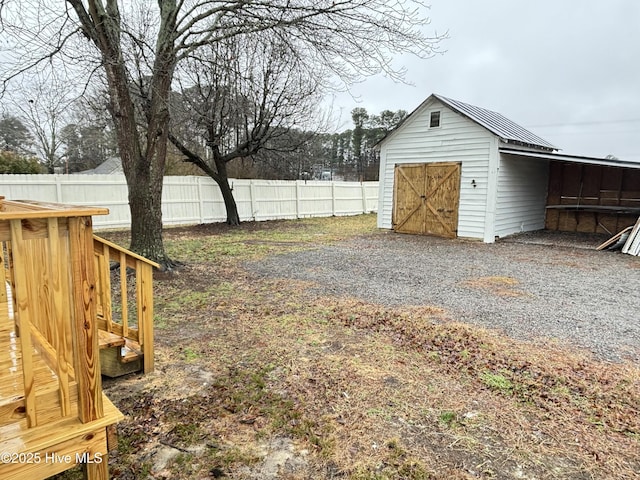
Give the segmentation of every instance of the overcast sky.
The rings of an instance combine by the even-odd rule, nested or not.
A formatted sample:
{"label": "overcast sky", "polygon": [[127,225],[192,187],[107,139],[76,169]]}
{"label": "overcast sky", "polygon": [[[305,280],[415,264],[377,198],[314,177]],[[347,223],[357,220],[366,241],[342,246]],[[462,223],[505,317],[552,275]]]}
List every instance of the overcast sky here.
{"label": "overcast sky", "polygon": [[334,108],[340,110],[345,127],[350,127],[350,111],[357,106],[376,114],[385,109],[412,111],[433,92],[500,113],[559,147],[563,153],[603,156],[611,154],[623,159],[640,161],[640,0],[431,0],[431,33],[448,31],[449,38],[442,43],[443,54],[427,60],[398,59],[407,69],[407,80],[414,85],[400,85],[382,77],[373,78],[353,87],[353,93],[361,99],[360,104],[345,94],[336,98]]}

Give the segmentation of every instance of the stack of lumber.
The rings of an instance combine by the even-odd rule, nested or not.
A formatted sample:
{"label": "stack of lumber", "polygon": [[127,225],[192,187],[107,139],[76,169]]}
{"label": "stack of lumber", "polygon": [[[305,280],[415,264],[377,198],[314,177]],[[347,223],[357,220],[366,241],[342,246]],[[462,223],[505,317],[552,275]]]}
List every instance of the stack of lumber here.
{"label": "stack of lumber", "polygon": [[596,250],[620,250],[624,253],[636,256],[640,256],[640,218],[639,218],[634,226],[629,226],[618,233],[597,247]]}

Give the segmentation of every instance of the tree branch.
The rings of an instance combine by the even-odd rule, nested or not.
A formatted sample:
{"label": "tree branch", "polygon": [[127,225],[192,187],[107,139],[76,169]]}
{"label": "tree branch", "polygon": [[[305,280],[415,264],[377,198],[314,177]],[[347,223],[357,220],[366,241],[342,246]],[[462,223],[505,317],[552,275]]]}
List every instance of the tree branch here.
{"label": "tree branch", "polygon": [[169,133],[169,139],[174,146],[185,156],[185,161],[186,161],[195,165],[217,182],[219,182],[220,178],[217,172],[210,167],[208,163],[190,149],[176,137],[171,133]]}

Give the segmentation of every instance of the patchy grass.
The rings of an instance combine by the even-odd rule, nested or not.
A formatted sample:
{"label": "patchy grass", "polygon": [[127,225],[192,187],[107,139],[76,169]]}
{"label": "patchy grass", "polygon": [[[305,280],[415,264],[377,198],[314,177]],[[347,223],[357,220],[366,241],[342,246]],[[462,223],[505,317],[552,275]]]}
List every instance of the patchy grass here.
{"label": "patchy grass", "polygon": [[[602,363],[579,351],[515,341],[498,333],[456,322],[447,312],[435,306],[389,308],[349,298],[317,298],[307,292],[313,284],[255,277],[242,268],[242,261],[293,250],[308,249],[356,235],[377,235],[374,216],[254,223],[234,230],[221,225],[168,230],[165,237],[168,251],[188,265],[174,276],[158,275],[154,285],[157,322],[156,373],[105,381],[105,390],[127,417],[119,426],[119,451],[111,456],[111,474],[117,479],[160,478],[308,479],[335,478],[350,480],[513,478],[560,479],[637,478],[640,467],[640,371],[636,365]],[[517,289],[507,278],[481,281],[492,294],[496,288]],[[176,454],[170,461],[158,466],[157,449],[166,447]]]}
{"label": "patchy grass", "polygon": [[506,394],[510,394],[513,389],[513,385],[511,381],[502,374],[497,374],[490,372],[483,372],[480,376],[481,381],[490,388],[495,390]]}

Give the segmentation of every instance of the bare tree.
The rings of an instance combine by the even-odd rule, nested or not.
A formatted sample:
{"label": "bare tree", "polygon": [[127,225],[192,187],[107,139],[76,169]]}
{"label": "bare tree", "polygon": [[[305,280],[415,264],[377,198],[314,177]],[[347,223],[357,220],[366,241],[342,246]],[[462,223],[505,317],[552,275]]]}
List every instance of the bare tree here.
{"label": "bare tree", "polygon": [[228,225],[238,225],[240,220],[232,190],[228,182],[227,164],[236,159],[252,157],[262,150],[293,150],[299,146],[291,141],[286,146],[277,140],[286,135],[289,142],[293,137],[286,134],[306,118],[315,118],[323,76],[318,66],[307,65],[299,52],[276,32],[261,32],[256,34],[229,38],[199,49],[198,57],[184,63],[182,76],[189,86],[182,89],[175,104],[170,140],[185,155],[185,160],[197,166],[218,184],[224,199]]}
{"label": "bare tree", "polygon": [[62,137],[60,133],[66,123],[73,99],[71,91],[64,83],[50,77],[45,80],[36,75],[31,77],[29,83],[23,83],[20,88],[13,92],[10,103],[18,114],[31,133],[37,155],[48,173],[57,173],[64,165],[64,151]]}
{"label": "bare tree", "polygon": [[[146,2],[119,2],[115,0],[68,0],[64,3],[40,0],[0,0],[3,33],[11,35],[13,51],[26,46],[31,50],[40,45],[47,52],[29,62],[23,59],[3,74],[5,83],[31,67],[42,64],[69,45],[75,34],[82,34],[97,50],[108,87],[110,112],[113,118],[129,192],[129,201],[132,219],[131,249],[171,269],[172,263],[165,252],[162,240],[161,196],[169,130],[171,89],[177,65],[196,54],[199,48],[231,38],[269,31],[277,32],[291,43],[296,43],[307,58],[332,70],[338,79],[348,83],[367,75],[383,72],[400,79],[403,72],[393,69],[391,60],[396,53],[410,52],[420,57],[429,57],[440,39],[426,35],[423,27],[429,23],[420,0],[260,0],[256,1],[188,0],[158,0],[154,9]],[[64,6],[69,8],[56,22],[47,17]],[[66,55],[78,61],[84,56],[75,51]],[[30,29],[25,26],[27,19],[38,23]]]}
{"label": "bare tree", "polygon": [[64,153],[65,165],[69,173],[78,172],[95,168],[110,158],[118,156],[116,137],[112,120],[105,107],[105,99],[107,95],[104,89],[98,88],[89,93],[86,93],[74,103],[65,126],[60,132],[60,136],[64,144]]}

